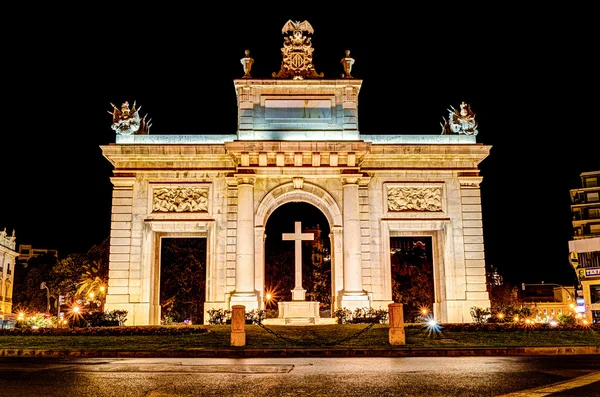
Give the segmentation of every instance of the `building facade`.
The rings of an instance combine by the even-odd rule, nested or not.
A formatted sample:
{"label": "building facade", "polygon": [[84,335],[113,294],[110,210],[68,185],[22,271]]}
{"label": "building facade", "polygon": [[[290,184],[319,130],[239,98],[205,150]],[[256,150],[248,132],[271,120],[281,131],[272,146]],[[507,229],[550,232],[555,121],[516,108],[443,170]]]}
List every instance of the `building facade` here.
{"label": "building facade", "polygon": [[552,320],[556,320],[559,315],[564,315],[575,314],[575,287],[564,286],[553,284],[542,284],[523,284],[524,290],[522,296],[523,302],[523,306],[531,309],[533,314],[539,322],[548,322]]}
{"label": "building facade", "polygon": [[5,320],[12,316],[12,300],[14,284],[14,274],[17,255],[19,254],[15,251],[16,241],[15,231],[13,230],[12,235],[8,235],[5,228],[0,234],[0,325]]}
{"label": "building facade", "polygon": [[280,72],[267,79],[252,78],[250,70],[253,61],[248,55],[240,60],[244,69],[243,78],[233,80],[238,109],[238,127],[235,133],[223,135],[155,135],[141,127],[140,118],[127,105],[113,111],[113,128],[116,132],[115,143],[100,147],[103,154],[113,167],[112,213],[108,288],[105,310],[128,309],[128,325],[160,324],[160,243],[165,237],[195,237],[207,239],[205,311],[243,305],[249,310],[265,308],[265,225],[271,214],[280,206],[294,202],[305,202],[319,209],[328,221],[331,271],[331,301],[334,309],[384,308],[392,302],[391,237],[429,236],[433,242],[434,314],[442,322],[471,322],[470,307],[489,307],[484,254],[479,165],[489,154],[491,147],[477,142],[475,118],[466,104],[452,113],[444,132],[428,135],[364,135],[359,132],[358,99],[362,81],[351,76],[352,57],[342,58],[343,78],[325,80],[312,64],[310,42],[306,35],[308,24],[289,22],[284,27],[283,61]]}
{"label": "building facade", "polygon": [[579,283],[577,309],[589,323],[600,323],[600,170],[580,173],[581,187],[570,190],[573,233],[573,240],[569,241],[569,252],[571,262],[576,272]]}

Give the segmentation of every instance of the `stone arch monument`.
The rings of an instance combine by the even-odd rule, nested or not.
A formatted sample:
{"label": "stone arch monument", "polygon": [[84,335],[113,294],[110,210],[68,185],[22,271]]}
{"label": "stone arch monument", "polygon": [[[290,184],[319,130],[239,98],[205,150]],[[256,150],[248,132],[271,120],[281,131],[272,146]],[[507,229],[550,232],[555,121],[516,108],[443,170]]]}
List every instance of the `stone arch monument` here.
{"label": "stone arch monument", "polygon": [[267,218],[277,208],[285,203],[302,201],[314,205],[326,216],[331,230],[332,300],[334,308],[386,308],[392,301],[392,278],[390,262],[390,238],[401,236],[430,236],[433,242],[435,299],[433,310],[436,318],[444,322],[471,322],[470,307],[489,307],[486,279],[478,164],[488,156],[491,147],[476,142],[477,125],[466,103],[459,111],[452,109],[441,133],[429,135],[364,135],[358,131],[358,97],[362,82],[350,74],[354,61],[347,52],[341,63],[345,72],[337,79],[325,79],[312,65],[312,45],[306,36],[313,32],[308,22],[288,22],[284,27],[281,70],[266,80],[251,77],[249,50],[241,61],[244,68],[243,77],[234,81],[238,107],[238,129],[234,134],[170,135],[151,135],[149,122],[139,116],[135,107],[125,115],[113,105],[113,129],[117,132],[115,143],[100,147],[104,156],[113,165],[109,283],[105,310],[128,309],[128,325],[160,324],[159,280],[160,270],[160,240],[165,237],[195,237],[207,239],[205,310],[242,305],[248,310],[264,308],[264,237]]}

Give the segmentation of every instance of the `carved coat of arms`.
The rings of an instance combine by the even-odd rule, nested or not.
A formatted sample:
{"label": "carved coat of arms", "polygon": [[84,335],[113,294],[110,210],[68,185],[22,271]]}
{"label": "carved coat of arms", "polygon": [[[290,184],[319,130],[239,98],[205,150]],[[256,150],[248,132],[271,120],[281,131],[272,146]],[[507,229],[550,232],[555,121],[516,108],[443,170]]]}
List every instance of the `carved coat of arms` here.
{"label": "carved coat of arms", "polygon": [[312,47],[311,38],[303,34],[304,31],[310,34],[315,32],[308,21],[301,22],[289,20],[282,29],[282,34],[289,34],[284,37],[284,47],[281,49],[283,58],[281,68],[278,73],[272,73],[272,77],[277,78],[292,78],[296,80],[301,80],[305,78],[319,78],[323,77],[323,73],[316,72],[312,63],[312,54],[314,50]]}

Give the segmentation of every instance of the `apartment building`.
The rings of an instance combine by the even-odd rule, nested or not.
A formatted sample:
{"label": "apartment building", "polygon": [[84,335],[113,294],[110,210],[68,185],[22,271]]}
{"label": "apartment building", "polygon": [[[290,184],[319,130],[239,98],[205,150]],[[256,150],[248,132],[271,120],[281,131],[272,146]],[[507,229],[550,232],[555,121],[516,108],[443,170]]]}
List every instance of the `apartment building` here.
{"label": "apartment building", "polygon": [[600,170],[580,173],[581,187],[570,190],[573,233],[573,239],[569,241],[569,253],[571,262],[576,272],[579,283],[576,296],[576,310],[584,315],[585,319],[591,323],[600,323]]}

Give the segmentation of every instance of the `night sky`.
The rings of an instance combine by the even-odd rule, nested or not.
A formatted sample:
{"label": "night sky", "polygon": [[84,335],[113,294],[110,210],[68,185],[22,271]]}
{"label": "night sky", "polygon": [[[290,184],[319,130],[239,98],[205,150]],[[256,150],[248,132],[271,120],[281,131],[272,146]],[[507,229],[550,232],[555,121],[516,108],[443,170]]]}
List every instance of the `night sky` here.
{"label": "night sky", "polygon": [[441,124],[450,106],[457,108],[462,100],[470,104],[479,124],[478,143],[492,145],[491,154],[480,165],[486,263],[496,266],[509,281],[572,284],[575,276],[568,262],[568,240],[572,237],[569,190],[580,186],[579,173],[600,169],[597,40],[591,10],[578,9],[575,21],[568,11],[546,9],[543,14],[528,11],[463,9],[457,2],[433,19],[430,4],[420,11],[399,5],[393,9],[350,9],[337,2],[338,11],[326,13],[313,3],[294,8],[250,3],[245,7],[217,5],[212,11],[190,8],[148,10],[129,3],[108,4],[96,10],[62,9],[60,5],[14,13],[10,18],[16,28],[5,35],[3,50],[4,94],[2,144],[2,193],[0,197],[0,229],[16,230],[17,243],[59,250],[59,256],[86,251],[109,235],[112,167],[101,153],[100,146],[115,142],[110,103],[135,102],[152,121],[150,134],[234,134],[237,127],[237,109],[233,80],[244,76],[240,60],[247,48],[254,61],[252,77],[268,79],[281,68],[282,27],[288,21],[307,21],[313,26],[313,65],[329,79],[338,78],[343,71],[340,62],[347,49],[355,60],[352,75],[363,81],[359,97],[359,127],[361,134],[441,134]]}

